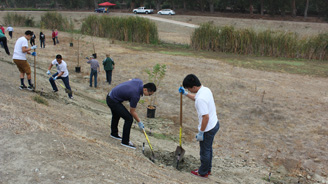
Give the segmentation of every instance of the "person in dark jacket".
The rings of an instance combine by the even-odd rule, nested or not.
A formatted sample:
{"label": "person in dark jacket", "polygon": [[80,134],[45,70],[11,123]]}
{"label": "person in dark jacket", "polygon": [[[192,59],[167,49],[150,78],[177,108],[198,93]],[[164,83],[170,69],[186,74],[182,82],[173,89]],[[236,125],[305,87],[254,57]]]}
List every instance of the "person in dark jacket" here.
{"label": "person in dark jacket", "polygon": [[35,41],[36,37],[34,33],[33,34],[30,40],[31,47],[32,46],[36,45],[35,44]]}
{"label": "person in dark jacket", "polygon": [[42,31],[41,33],[40,31],[40,39],[39,37],[40,41],[40,42],[41,47],[40,45],[41,49],[43,45],[43,48],[45,48],[45,36]]}
{"label": "person in dark jacket", "polygon": [[112,58],[110,58],[110,54],[106,54],[106,59],[103,60],[103,63],[104,69],[106,72],[106,82],[110,83],[108,84],[111,85],[112,77],[112,71],[114,70],[115,66],[115,64]]}

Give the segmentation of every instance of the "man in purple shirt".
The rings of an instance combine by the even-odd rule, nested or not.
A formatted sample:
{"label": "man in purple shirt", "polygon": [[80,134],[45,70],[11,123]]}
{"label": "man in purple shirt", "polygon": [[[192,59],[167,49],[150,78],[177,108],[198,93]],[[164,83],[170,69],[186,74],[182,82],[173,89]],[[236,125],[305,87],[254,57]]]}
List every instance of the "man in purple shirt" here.
{"label": "man in purple shirt", "polygon": [[94,85],[96,89],[97,87],[97,76],[98,72],[100,72],[99,62],[95,59],[94,60],[94,56],[90,56],[90,59],[87,61],[88,65],[89,63],[91,67],[90,78],[90,87],[92,87],[92,78],[94,75]]}
{"label": "man in purple shirt", "polygon": [[[137,103],[139,102],[140,97],[144,95],[147,96],[151,96],[156,90],[156,85],[153,83],[148,83],[144,85],[142,80],[136,78],[122,83],[113,88],[109,93],[106,98],[107,104],[111,110],[112,114],[111,128],[111,132],[110,136],[115,139],[121,140],[121,145],[134,149],[136,149],[132,142],[129,141],[131,127],[133,122],[133,117],[137,121],[140,129],[144,129],[144,126],[136,112]],[[121,117],[125,120],[123,131],[123,135],[121,138],[118,133],[118,124]],[[130,101],[130,111],[127,110],[122,103],[124,101]]]}

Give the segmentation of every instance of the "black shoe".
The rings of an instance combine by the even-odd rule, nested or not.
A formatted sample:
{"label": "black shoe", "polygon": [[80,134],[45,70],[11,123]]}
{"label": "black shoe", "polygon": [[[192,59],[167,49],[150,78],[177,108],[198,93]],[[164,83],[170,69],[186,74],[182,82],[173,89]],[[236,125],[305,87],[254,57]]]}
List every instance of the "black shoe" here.
{"label": "black shoe", "polygon": [[131,141],[130,143],[129,141],[129,144],[125,144],[121,143],[121,145],[132,149],[136,149],[136,148]]}
{"label": "black shoe", "polygon": [[34,86],[32,85],[30,85],[26,88],[31,91],[34,90]]}
{"label": "black shoe", "polygon": [[111,137],[118,140],[122,140],[122,137],[118,136],[120,135],[115,136],[117,135],[112,135],[111,133],[110,137]]}
{"label": "black shoe", "polygon": [[18,88],[22,90],[24,89],[26,89],[28,88],[24,85],[22,85]]}

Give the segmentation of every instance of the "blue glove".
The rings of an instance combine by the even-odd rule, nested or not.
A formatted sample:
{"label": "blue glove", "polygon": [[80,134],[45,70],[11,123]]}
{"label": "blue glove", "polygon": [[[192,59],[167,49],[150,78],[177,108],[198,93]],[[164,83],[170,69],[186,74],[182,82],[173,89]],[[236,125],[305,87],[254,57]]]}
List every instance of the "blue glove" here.
{"label": "blue glove", "polygon": [[37,45],[35,45],[31,47],[32,50],[37,48]]}
{"label": "blue glove", "polygon": [[183,93],[181,94],[186,95],[189,93],[181,86],[179,89],[179,93]]}
{"label": "blue glove", "polygon": [[32,56],[36,56],[38,54],[36,52],[32,52],[31,54]]}
{"label": "blue glove", "polygon": [[57,78],[57,76],[53,77],[53,80],[56,80]]}
{"label": "blue glove", "polygon": [[144,124],[142,122],[138,122],[138,125],[141,130],[145,129],[144,128]]}
{"label": "blue glove", "polygon": [[50,70],[48,70],[47,73],[49,76],[51,74]]}
{"label": "blue glove", "polygon": [[197,135],[196,136],[196,140],[199,141],[203,141],[204,139],[204,132],[203,131],[199,131]]}

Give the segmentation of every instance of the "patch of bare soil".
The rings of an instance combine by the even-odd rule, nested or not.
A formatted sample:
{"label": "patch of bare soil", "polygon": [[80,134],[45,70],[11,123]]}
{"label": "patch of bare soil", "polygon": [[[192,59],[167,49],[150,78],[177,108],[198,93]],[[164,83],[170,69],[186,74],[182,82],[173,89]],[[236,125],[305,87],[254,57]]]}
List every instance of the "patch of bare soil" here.
{"label": "patch of bare soil", "polygon": [[[92,37],[85,37],[80,41],[81,49],[80,59],[81,73],[74,72],[77,61],[76,41],[73,47],[69,47],[69,34],[59,32],[59,44],[55,46],[51,43],[50,30],[46,30],[46,49],[37,49],[37,93],[19,90],[19,75],[16,67],[1,48],[0,66],[0,183],[199,183],[203,182],[214,183],[328,183],[328,160],[327,156],[328,134],[327,124],[328,114],[328,79],[280,73],[276,73],[239,68],[228,65],[218,60],[199,57],[175,56],[161,53],[131,50],[122,43],[102,38],[93,38],[99,62],[103,59],[106,53],[110,53],[116,64],[113,74],[113,85],[105,84],[105,75],[102,70],[99,79],[99,88],[89,88],[88,79],[90,67],[83,58],[93,53]],[[147,82],[147,76],[143,69],[151,67],[157,63],[167,65],[167,73],[157,93],[157,110],[155,119],[146,119],[146,107],[149,99],[143,97],[144,103],[138,104],[138,112],[145,124],[146,129],[156,156],[155,163],[149,160],[150,150],[145,137],[136,124],[132,126],[131,141],[138,147],[135,151],[121,146],[120,142],[109,137],[111,116],[109,108],[103,103],[108,92],[116,85],[131,78],[138,77]],[[176,159],[173,153],[178,145],[179,127],[178,123],[179,111],[179,95],[177,90],[183,79],[188,73],[194,73],[199,77],[203,85],[209,87],[213,91],[221,126],[214,142],[212,175],[206,180],[192,176],[189,172],[199,166],[199,147],[194,137],[197,132],[197,117],[193,102],[183,98],[183,148],[187,151],[179,171],[175,169]],[[62,54],[64,59],[68,64],[71,85],[75,98],[71,101],[60,87],[58,94],[53,94],[46,71],[56,54]],[[9,41],[9,48],[13,52],[14,43],[28,28],[15,28],[14,39]],[[48,106],[37,103],[32,99],[37,94],[49,102]],[[165,30],[164,22],[159,33],[166,31],[169,39],[170,23]],[[33,58],[29,56],[29,61],[33,69]],[[124,124],[121,120],[119,129],[120,133]],[[76,19],[84,15],[75,13]],[[145,142],[145,153],[141,152]],[[37,33],[39,29],[31,29]],[[267,180],[271,172],[270,182]]]}

